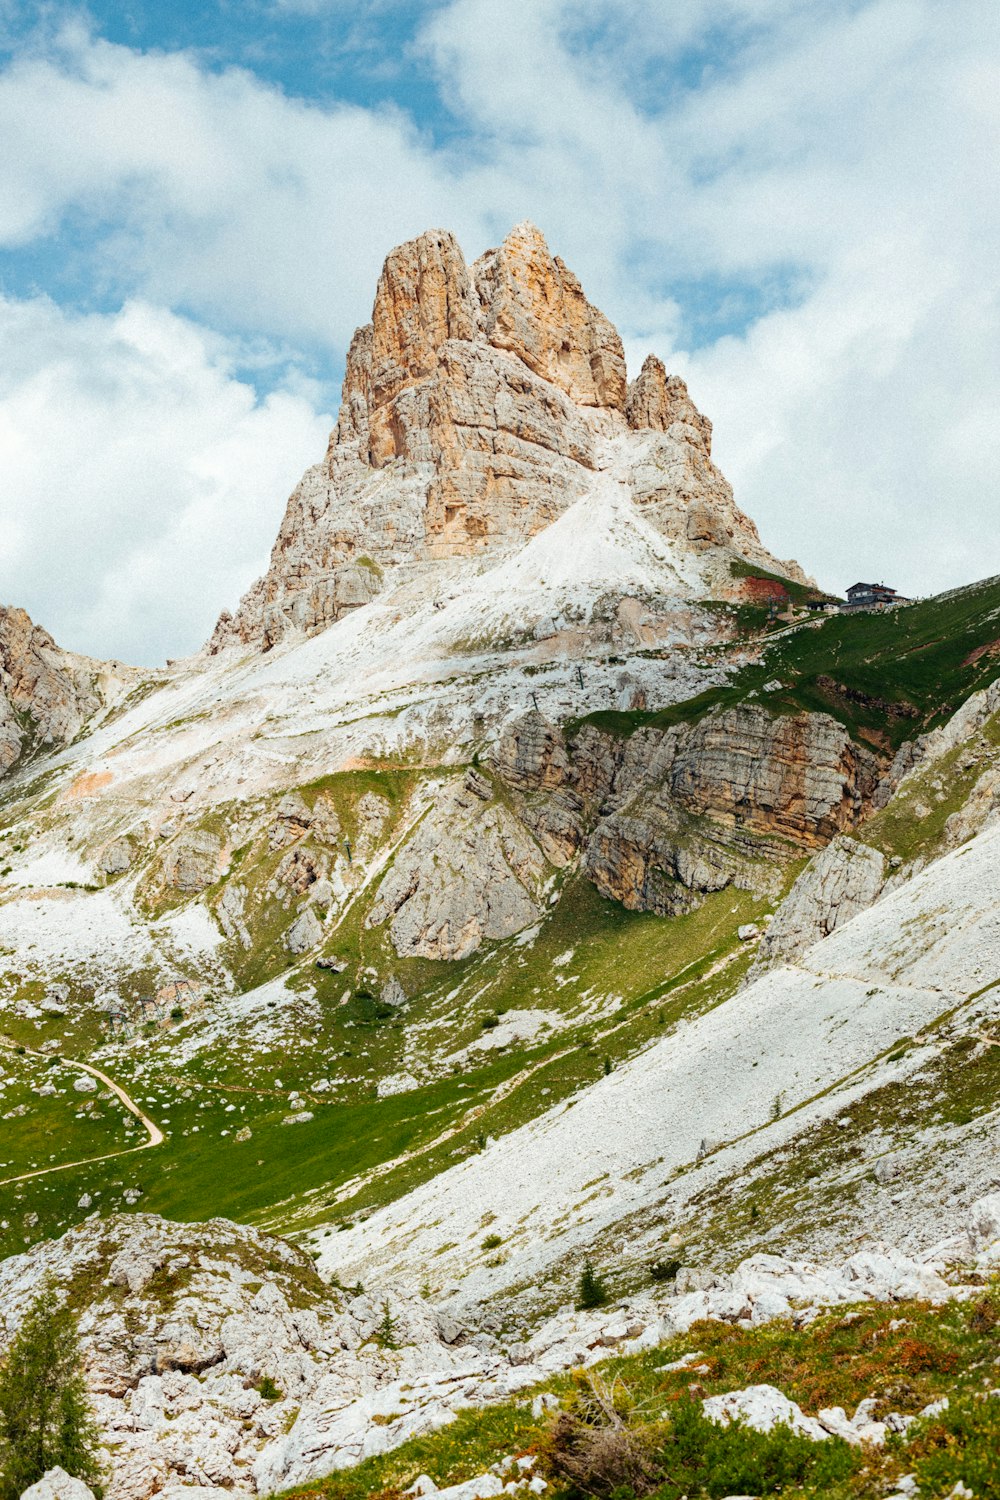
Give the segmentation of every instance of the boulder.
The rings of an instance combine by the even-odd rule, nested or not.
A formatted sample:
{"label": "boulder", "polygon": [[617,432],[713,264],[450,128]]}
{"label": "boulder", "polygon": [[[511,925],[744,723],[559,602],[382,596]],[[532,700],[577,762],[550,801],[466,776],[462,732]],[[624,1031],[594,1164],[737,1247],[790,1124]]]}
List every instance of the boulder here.
{"label": "boulder", "polygon": [[99,870],[107,876],[114,876],[126,872],[132,864],[135,854],[135,847],[131,837],[123,836],[112,840],[102,849],[97,861]]}
{"label": "boulder", "polygon": [[796,1403],[788,1399],[776,1388],[766,1383],[706,1398],[702,1401],[703,1412],[713,1421],[725,1426],[735,1419],[760,1432],[771,1432],[776,1426],[783,1425],[802,1435],[817,1441],[825,1440],[830,1434],[817,1419],[807,1417]]}
{"label": "boulder", "polygon": [[287,951],[293,956],[299,956],[317,945],[323,938],[323,927],[312,907],[306,907],[297,917],[285,934],[284,943]]}
{"label": "boulder", "polygon": [[45,1472],[42,1478],[22,1493],[21,1500],[94,1500],[94,1493],[85,1482],[68,1474],[63,1468],[57,1466]]}
{"label": "boulder", "polygon": [[379,1080],[376,1089],[377,1096],[381,1098],[388,1097],[411,1091],[419,1087],[419,1081],[411,1074],[407,1072],[392,1074]]}
{"label": "boulder", "polygon": [[207,829],[191,828],[180,831],[164,858],[163,868],[166,884],[181,892],[190,893],[201,891],[214,882],[223,871],[223,838]]}
{"label": "boulder", "polygon": [[1000,1241],[1000,1192],[980,1198],[971,1205],[968,1215],[967,1230],[969,1241],[973,1255],[982,1255]]}

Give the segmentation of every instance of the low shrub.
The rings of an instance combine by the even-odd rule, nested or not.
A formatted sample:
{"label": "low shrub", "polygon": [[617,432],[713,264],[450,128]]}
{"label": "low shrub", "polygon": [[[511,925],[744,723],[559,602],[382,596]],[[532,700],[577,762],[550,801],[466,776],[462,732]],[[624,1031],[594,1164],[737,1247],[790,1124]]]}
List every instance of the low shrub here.
{"label": "low shrub", "polygon": [[682,1262],[674,1257],[669,1259],[653,1261],[649,1267],[650,1276],[654,1282],[665,1282],[674,1280],[682,1266]]}
{"label": "low shrub", "polygon": [[700,1402],[686,1393],[670,1410],[669,1417],[646,1418],[620,1380],[608,1384],[594,1371],[582,1376],[570,1407],[556,1416],[538,1447],[542,1471],[573,1494],[603,1500],[626,1495],[672,1500],[705,1495],[714,1500],[733,1495],[769,1496],[795,1489],[822,1496],[847,1480],[864,1462],[858,1452],[836,1437],[818,1443],[782,1425],[765,1434],[735,1422],[722,1426],[705,1417]]}
{"label": "low shrub", "polygon": [[928,1496],[949,1495],[960,1481],[972,1494],[983,1497],[1000,1495],[1000,1398],[987,1394],[974,1393],[950,1398],[948,1409],[933,1418],[924,1419],[910,1429],[908,1459],[921,1493]]}

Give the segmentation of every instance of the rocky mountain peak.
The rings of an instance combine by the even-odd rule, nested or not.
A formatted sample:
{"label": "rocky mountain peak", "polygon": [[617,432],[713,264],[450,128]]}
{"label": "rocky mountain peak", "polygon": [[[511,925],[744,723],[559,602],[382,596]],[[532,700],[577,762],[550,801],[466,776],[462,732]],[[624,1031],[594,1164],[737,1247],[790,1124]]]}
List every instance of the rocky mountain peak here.
{"label": "rocky mountain peak", "polygon": [[625,406],[625,414],[631,428],[669,432],[676,423],[688,430],[687,437],[702,446],[707,457],[711,452],[712,422],[699,411],[690,398],[686,384],[679,376],[668,376],[664,365],[654,354],[646,357],[639,376],[629,385]]}
{"label": "rocky mountain peak", "polygon": [[[235,618],[224,613],[209,645],[213,652],[235,643],[270,647],[291,629],[312,633],[371,600],[400,566],[510,551],[544,529],[611,472],[655,527],[689,553],[726,552],[721,578],[732,554],[801,578],[794,564],[780,564],[762,548],[754,525],[734,506],[731,489],[710,460],[711,424],[693,404],[684,383],[652,355],[629,387],[620,335],[534,225],[525,221],[469,266],[453,234],[430,230],[391,251],[379,276],[371,322],[358,329],[348,351],[340,414],[323,463],[308,471],[289,502],[267,574],[246,595]],[[699,562],[707,593],[714,589]]]}
{"label": "rocky mountain peak", "polygon": [[587,300],[579,281],[559,257],[553,257],[541,232],[528,221],[515,226],[498,249],[488,251],[475,262],[473,272],[481,306],[481,328],[489,344],[515,354],[535,373],[565,392],[577,404],[586,407],[624,409],[626,388],[626,370],[621,338],[611,322]]}
{"label": "rocky mountain peak", "polygon": [[12,768],[33,744],[66,744],[78,734],[89,716],[101,706],[108,677],[123,671],[114,664],[98,664],[61,650],[47,631],[34,623],[24,608],[0,606],[0,777]]}

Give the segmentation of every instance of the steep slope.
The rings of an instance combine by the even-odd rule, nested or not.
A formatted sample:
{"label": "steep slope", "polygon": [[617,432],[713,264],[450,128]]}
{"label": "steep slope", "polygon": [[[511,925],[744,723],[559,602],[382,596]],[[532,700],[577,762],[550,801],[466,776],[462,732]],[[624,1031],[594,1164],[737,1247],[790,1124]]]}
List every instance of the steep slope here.
{"label": "steep slope", "polygon": [[[838,1116],[869,1089],[899,1082],[926,1067],[946,1020],[967,1036],[996,1027],[1000,945],[996,893],[1000,886],[1000,833],[991,829],[937,862],[802,954],[794,967],[779,967],[541,1119],[504,1138],[346,1233],[315,1242],[325,1269],[352,1276],[362,1264],[385,1275],[433,1276],[437,1288],[461,1281],[463,1299],[484,1300],[505,1288],[544,1286],[550,1296],[554,1270],[592,1244],[596,1234],[638,1213],[657,1216],[661,1235],[684,1226],[694,1196],[722,1178],[732,1179],[753,1157],[771,1152]],[[505,1247],[501,1261],[469,1256],[487,1219]],[[902,1042],[906,1054],[884,1062]],[[988,1186],[992,1164],[980,1164]]]}
{"label": "steep slope", "polygon": [[[56,1288],[79,1319],[85,1377],[106,1457],[104,1493],[112,1500],[145,1500],[154,1493],[174,1497],[264,1494],[315,1481],[384,1455],[395,1457],[344,1478],[352,1495],[383,1491],[378,1472],[437,1472],[463,1462],[462,1443],[481,1451],[516,1432],[534,1435],[585,1366],[596,1366],[612,1351],[649,1394],[676,1393],[690,1380],[688,1338],[728,1351],[729,1370],[794,1336],[786,1318],[809,1324],[826,1308],[880,1346],[877,1365],[844,1357],[839,1393],[876,1374],[883,1379],[914,1337],[898,1338],[899,1329],[948,1330],[937,1362],[923,1339],[916,1381],[891,1394],[914,1412],[944,1390],[966,1391],[989,1351],[990,1329],[969,1320],[976,1339],[961,1339],[965,1320],[958,1304],[974,1289],[956,1282],[955,1272],[968,1265],[976,1279],[997,1260],[1000,1200],[993,1196],[947,1222],[955,1249],[948,1281],[942,1263],[922,1264],[885,1245],[856,1252],[839,1264],[798,1263],[759,1255],[697,1292],[661,1287],[613,1307],[559,1315],[538,1328],[463,1325],[422,1298],[393,1287],[343,1288],[323,1284],[307,1256],[287,1243],[217,1219],[205,1224],[173,1224],[146,1214],[88,1224],[0,1265],[0,1349],[12,1338],[43,1279]],[[877,1443],[885,1434],[869,1400],[860,1407],[853,1432],[842,1411],[820,1411],[828,1432]],[[507,1459],[501,1472],[514,1473],[506,1493],[539,1494],[527,1481],[535,1459]],[[460,1434],[437,1444],[432,1434],[453,1423]],[[500,1492],[492,1474],[480,1482],[483,1495]],[[669,1365],[650,1366],[649,1355],[672,1355]],[[725,1373],[699,1367],[715,1386]],[[841,1339],[842,1357],[862,1339]],[[749,1350],[736,1342],[737,1329],[748,1335]],[[481,1441],[467,1444],[473,1421]]]}
{"label": "steep slope", "polygon": [[[969,832],[991,804],[990,757],[967,722],[954,798],[913,789],[946,712],[991,676],[1000,588],[995,581],[882,618],[771,621],[745,590],[776,570],[709,459],[710,426],[654,359],[628,387],[613,332],[533,230],[521,229],[471,271],[448,236],[426,236],[388,257],[371,326],[356,342],[328,463],[291,502],[269,572],[209,654],[127,682],[127,696],[105,696],[68,743],[21,759],[0,785],[0,1041],[3,1045],[0,1247],[15,1251],[94,1212],[146,1208],[185,1220],[219,1212],[285,1231],[356,1220],[531,1122],[556,1119],[569,1100],[652,1045],[714,1015],[739,1021],[747,970],[798,955],[890,883],[944,851],[947,817]],[[832,871],[802,887],[759,950],[754,940],[811,857],[833,839]],[[868,839],[869,884],[841,876],[839,853]],[[346,607],[344,568],[372,586]],[[929,797],[919,830],[899,810]],[[116,1082],[126,1099],[83,1071],[84,1060]],[[483,391],[506,381],[486,421]],[[165,1137],[151,1147],[140,1114]],[[783,572],[793,600],[809,593]]]}

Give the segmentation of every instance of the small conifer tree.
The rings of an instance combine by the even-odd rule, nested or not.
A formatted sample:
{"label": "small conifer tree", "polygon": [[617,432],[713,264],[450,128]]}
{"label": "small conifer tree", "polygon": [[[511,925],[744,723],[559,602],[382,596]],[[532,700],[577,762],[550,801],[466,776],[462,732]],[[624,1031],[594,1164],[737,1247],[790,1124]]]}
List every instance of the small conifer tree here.
{"label": "small conifer tree", "polygon": [[50,1469],[58,1466],[100,1492],[96,1429],[90,1413],[82,1371],[75,1317],[60,1301],[53,1288],[47,1284],[30,1307],[0,1369],[0,1500],[15,1500]]}
{"label": "small conifer tree", "polygon": [[599,1307],[605,1304],[608,1300],[608,1293],[603,1281],[596,1271],[591,1261],[587,1259],[584,1264],[578,1287],[577,1308],[581,1310]]}
{"label": "small conifer tree", "polygon": [[398,1320],[392,1315],[389,1300],[385,1299],[382,1305],[382,1316],[377,1326],[375,1336],[376,1340],[382,1348],[392,1350],[398,1347],[397,1333],[398,1327]]}

